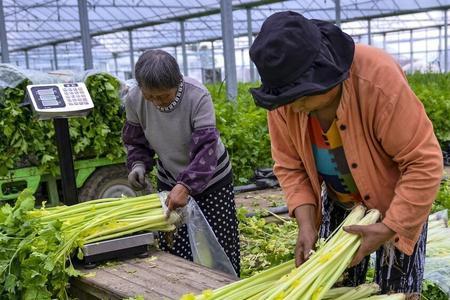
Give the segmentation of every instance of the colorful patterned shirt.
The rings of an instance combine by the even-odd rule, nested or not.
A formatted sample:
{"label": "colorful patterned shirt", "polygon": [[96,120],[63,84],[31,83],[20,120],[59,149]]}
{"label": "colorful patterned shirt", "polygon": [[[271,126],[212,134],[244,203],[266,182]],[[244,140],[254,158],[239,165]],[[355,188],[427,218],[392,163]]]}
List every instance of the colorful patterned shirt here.
{"label": "colorful patterned shirt", "polygon": [[357,188],[349,168],[345,155],[340,134],[336,124],[336,120],[334,120],[329,129],[324,133],[322,129],[319,121],[316,117],[309,115],[308,128],[312,144],[313,152],[318,173],[321,178],[325,183],[327,187],[327,193],[333,200],[337,200],[346,206],[353,206],[354,202],[361,202],[361,196]]}

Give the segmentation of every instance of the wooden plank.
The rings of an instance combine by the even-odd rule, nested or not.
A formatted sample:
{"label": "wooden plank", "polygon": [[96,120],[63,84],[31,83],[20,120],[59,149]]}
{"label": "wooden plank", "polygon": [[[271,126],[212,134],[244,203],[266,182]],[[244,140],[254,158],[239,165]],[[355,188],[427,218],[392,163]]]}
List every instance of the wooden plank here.
{"label": "wooden plank", "polygon": [[[116,276],[115,274],[111,274],[108,269],[103,269],[99,268],[94,270],[96,276],[85,278],[87,277],[76,278],[71,281],[71,290],[75,290],[75,295],[80,289],[86,294],[95,299],[109,299],[116,300],[139,295],[147,296],[148,288],[140,286],[136,284],[125,276]],[[152,299],[158,299],[162,297],[158,297]]]}
{"label": "wooden plank", "polygon": [[[162,252],[158,257],[159,260],[167,264],[171,264],[175,269],[181,267],[185,270],[189,270],[193,274],[199,275],[202,279],[207,276],[215,281],[221,281],[225,280],[228,284],[230,278],[232,280],[236,280],[239,278],[234,278],[234,276],[224,274],[224,273],[213,269],[207,268],[197,264],[192,263],[186,264],[186,260],[183,259],[165,252]],[[174,270],[175,273],[178,270]],[[226,276],[226,279],[223,277]]]}
{"label": "wooden plank", "polygon": [[166,292],[165,296],[174,298],[187,292],[199,293],[204,290],[225,285],[237,278],[233,278],[224,274],[192,263],[188,264],[182,259],[166,253],[162,253],[157,259],[161,262],[158,264],[154,264],[152,268],[148,267],[145,262],[139,261],[131,261],[130,264],[136,267],[139,271],[141,273],[139,277],[148,278],[152,276],[159,277],[158,282],[169,282],[173,285],[168,289],[164,286],[162,291],[155,287],[155,290],[161,293]]}
{"label": "wooden plank", "polygon": [[86,274],[92,275],[73,279],[71,285],[71,290],[76,294],[80,295],[80,291],[83,291],[84,295],[78,296],[80,300],[87,299],[109,299],[113,300],[140,295],[147,299],[178,299],[184,294],[190,292],[199,293],[203,290],[208,288],[212,289],[220,287],[238,279],[231,276],[193,263],[183,259],[161,251],[153,250],[148,258],[138,258],[121,261],[104,266],[101,266],[91,270],[79,270]]}
{"label": "wooden plank", "polygon": [[96,300],[100,299],[105,300],[116,300],[123,299],[123,296],[114,295],[110,293],[102,287],[98,286],[93,286],[81,280],[72,280],[70,290],[70,294],[71,298],[83,300]]}

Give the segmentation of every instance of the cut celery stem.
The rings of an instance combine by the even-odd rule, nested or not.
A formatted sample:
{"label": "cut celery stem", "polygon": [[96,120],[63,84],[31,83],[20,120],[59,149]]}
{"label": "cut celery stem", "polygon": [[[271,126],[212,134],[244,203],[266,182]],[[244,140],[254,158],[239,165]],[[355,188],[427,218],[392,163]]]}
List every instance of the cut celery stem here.
{"label": "cut celery stem", "polygon": [[323,297],[324,300],[329,299],[336,299],[336,298],[341,296],[350,291],[353,290],[353,287],[340,287],[336,288],[333,288],[326,292]]}
{"label": "cut celery stem", "polygon": [[165,218],[164,214],[159,216],[155,216],[146,218],[144,218],[141,220],[134,222],[127,224],[129,225],[123,226],[118,227],[120,228],[115,228],[104,230],[98,230],[93,234],[88,237],[91,239],[96,238],[96,237],[105,235],[109,235],[113,233],[124,231],[128,230],[130,228],[141,227],[139,226],[145,225],[160,224],[160,223],[164,224],[165,222]]}
{"label": "cut celery stem", "polygon": [[[124,203],[120,202],[120,203],[111,202],[95,204],[91,204],[88,206],[73,206],[68,208],[71,208],[60,212],[54,213],[41,217],[40,216],[40,221],[44,222],[46,221],[50,221],[58,219],[69,216],[71,217],[77,214],[77,213],[84,212],[86,213],[91,212],[97,210],[101,208],[110,207],[115,207],[127,204],[127,206],[134,206],[142,204],[144,204],[148,201],[144,201],[136,202],[138,201],[134,201],[130,203]],[[152,202],[147,202],[150,203]]]}
{"label": "cut celery stem", "polygon": [[382,295],[378,295],[365,298],[360,299],[362,300],[404,300],[406,299],[406,295],[402,293],[395,293],[397,294]]}
{"label": "cut celery stem", "polygon": [[159,223],[145,224],[144,225],[133,227],[128,227],[128,228],[112,234],[99,236],[95,238],[87,237],[89,238],[84,239],[84,244],[87,244],[101,241],[115,238],[130,234],[148,229],[159,230],[167,229],[168,230],[172,230],[174,229],[174,225],[167,225],[167,223],[163,222]]}
{"label": "cut celery stem", "polygon": [[370,284],[362,284],[356,287],[344,294],[339,297],[335,298],[335,300],[355,300],[368,297],[378,292],[380,289],[378,285],[374,283]]}
{"label": "cut celery stem", "polygon": [[212,298],[216,300],[223,299],[227,299],[226,297],[228,293],[261,283],[265,283],[268,279],[274,281],[287,273],[295,267],[293,259],[289,261],[284,263],[277,266],[264,271],[245,279],[238,281],[217,289],[213,291],[214,298]]}

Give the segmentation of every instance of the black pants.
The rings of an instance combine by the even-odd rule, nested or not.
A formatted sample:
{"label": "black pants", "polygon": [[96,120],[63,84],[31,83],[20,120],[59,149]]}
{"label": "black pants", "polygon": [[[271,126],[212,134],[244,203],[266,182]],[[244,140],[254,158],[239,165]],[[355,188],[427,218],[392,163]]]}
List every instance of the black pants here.
{"label": "black pants", "polygon": [[[382,246],[376,251],[375,274],[375,281],[380,287],[383,294],[391,292],[397,292],[409,294],[421,293],[424,270],[427,233],[427,222],[423,228],[422,232],[411,256],[408,256],[392,246]],[[322,239],[328,237],[342,222],[350,212],[340,206],[334,201],[328,198],[325,193],[323,200],[323,204],[322,213],[323,217],[319,235]],[[368,255],[361,263],[354,267],[348,269],[344,274],[344,285],[349,286],[356,286],[365,282],[366,274],[368,269],[370,257]]]}
{"label": "black pants", "polygon": [[[231,183],[221,187],[207,191],[194,197],[197,203],[216,236],[220,244],[229,258],[238,276],[240,272],[240,250],[238,228],[238,224],[234,199],[234,194],[233,185]],[[188,234],[187,227],[184,223],[177,231],[171,244],[165,238],[160,238],[159,245],[160,249],[192,261],[193,259]],[[160,236],[164,236],[164,233],[160,233]]]}

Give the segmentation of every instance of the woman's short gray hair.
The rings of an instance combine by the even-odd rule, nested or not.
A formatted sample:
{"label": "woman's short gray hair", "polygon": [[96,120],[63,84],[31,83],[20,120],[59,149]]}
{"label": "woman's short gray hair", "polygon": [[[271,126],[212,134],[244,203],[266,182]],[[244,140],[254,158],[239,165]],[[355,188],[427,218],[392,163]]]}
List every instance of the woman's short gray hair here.
{"label": "woman's short gray hair", "polygon": [[182,77],[178,64],[174,57],[162,50],[146,50],[139,58],[135,66],[135,78],[140,88],[157,89],[170,89],[178,86]]}

